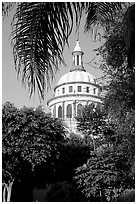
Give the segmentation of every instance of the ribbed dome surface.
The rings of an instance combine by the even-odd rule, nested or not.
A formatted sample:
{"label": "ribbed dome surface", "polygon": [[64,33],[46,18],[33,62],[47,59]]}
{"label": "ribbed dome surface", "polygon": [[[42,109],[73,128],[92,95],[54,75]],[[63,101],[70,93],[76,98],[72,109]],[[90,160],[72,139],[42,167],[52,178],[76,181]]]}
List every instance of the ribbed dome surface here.
{"label": "ribbed dome surface", "polygon": [[60,85],[64,83],[73,82],[86,82],[95,83],[94,80],[95,79],[90,73],[83,71],[71,71],[73,72],[69,72],[61,77],[57,85]]}

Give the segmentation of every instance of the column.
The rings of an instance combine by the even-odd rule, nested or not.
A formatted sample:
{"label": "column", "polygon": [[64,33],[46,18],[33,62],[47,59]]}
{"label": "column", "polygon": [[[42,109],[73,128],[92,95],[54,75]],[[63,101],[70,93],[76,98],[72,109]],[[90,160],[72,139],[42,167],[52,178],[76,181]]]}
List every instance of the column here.
{"label": "column", "polygon": [[62,117],[64,120],[64,100],[62,103]]}
{"label": "column", "polygon": [[54,105],[53,110],[53,117],[56,118],[56,105]]}
{"label": "column", "polygon": [[77,100],[73,101],[73,118],[77,117],[76,116],[76,101]]}

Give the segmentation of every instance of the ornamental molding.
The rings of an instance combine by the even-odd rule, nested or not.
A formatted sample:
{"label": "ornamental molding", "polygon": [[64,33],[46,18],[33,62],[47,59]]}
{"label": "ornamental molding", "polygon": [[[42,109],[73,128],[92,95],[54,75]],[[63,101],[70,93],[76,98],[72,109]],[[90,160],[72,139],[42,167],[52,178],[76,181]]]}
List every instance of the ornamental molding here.
{"label": "ornamental molding", "polygon": [[[75,98],[77,97],[87,97],[87,99],[88,101],[90,97],[91,99],[89,100],[93,101],[93,98],[100,99],[102,102],[103,98],[103,97],[98,96],[89,94],[65,94],[67,95],[57,96],[52,98],[47,101],[47,105],[49,106],[49,103],[52,101],[59,99],[66,98],[70,97],[69,101],[76,100],[80,100]],[[73,98],[73,99],[70,98],[74,97]],[[85,101],[84,98],[83,101]],[[65,101],[67,100],[62,100]]]}
{"label": "ornamental molding", "polygon": [[91,82],[87,82],[77,81],[75,82],[68,82],[60,84],[56,86],[55,85],[54,91],[55,93],[55,90],[59,87],[64,85],[75,84],[83,84],[92,85],[98,88],[102,88],[97,84],[95,84]]}

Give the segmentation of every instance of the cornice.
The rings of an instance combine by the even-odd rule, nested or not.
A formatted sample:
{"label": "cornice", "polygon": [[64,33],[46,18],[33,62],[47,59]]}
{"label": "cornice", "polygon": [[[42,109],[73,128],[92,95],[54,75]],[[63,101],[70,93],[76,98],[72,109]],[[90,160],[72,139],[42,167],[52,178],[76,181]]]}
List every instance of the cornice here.
{"label": "cornice", "polygon": [[65,95],[57,96],[52,98],[47,101],[47,105],[49,105],[50,102],[57,99],[62,98],[74,97],[78,97],[76,96],[81,97],[86,97],[90,98],[88,97],[96,98],[102,100],[103,100],[103,97],[97,96],[98,95],[84,94],[67,94]]}
{"label": "cornice", "polygon": [[87,82],[77,81],[75,82],[68,82],[60,84],[56,86],[55,85],[54,91],[54,93],[56,89],[61,86],[65,85],[74,84],[79,84],[77,83],[84,84],[92,85],[99,88],[101,87],[97,84],[91,82]]}

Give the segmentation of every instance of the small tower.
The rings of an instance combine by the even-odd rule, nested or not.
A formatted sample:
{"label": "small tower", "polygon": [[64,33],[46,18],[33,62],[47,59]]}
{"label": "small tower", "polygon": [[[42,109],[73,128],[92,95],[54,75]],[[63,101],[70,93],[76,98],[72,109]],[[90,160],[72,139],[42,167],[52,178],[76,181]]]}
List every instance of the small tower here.
{"label": "small tower", "polygon": [[73,57],[73,65],[71,70],[69,71],[74,71],[78,70],[81,71],[85,71],[84,67],[83,66],[83,59],[82,58],[84,53],[82,51],[80,45],[79,40],[77,40],[76,45],[72,53]]}

